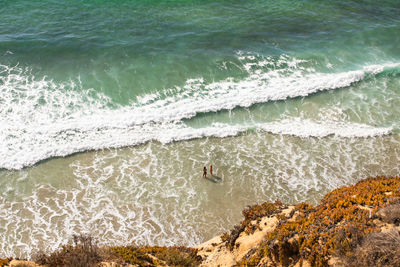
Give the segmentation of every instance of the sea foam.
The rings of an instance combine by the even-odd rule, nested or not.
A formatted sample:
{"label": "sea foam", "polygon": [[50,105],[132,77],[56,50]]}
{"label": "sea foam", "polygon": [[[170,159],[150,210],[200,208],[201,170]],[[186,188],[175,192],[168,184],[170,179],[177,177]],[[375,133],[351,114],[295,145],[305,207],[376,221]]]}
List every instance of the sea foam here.
{"label": "sea foam", "polygon": [[245,123],[238,125],[223,123],[217,123],[201,128],[193,128],[186,125],[182,120],[193,118],[198,114],[233,109],[237,107],[249,107],[254,104],[306,96],[322,91],[347,87],[364,79],[369,75],[375,75],[382,72],[388,67],[395,67],[400,64],[376,65],[367,66],[359,70],[336,73],[318,73],[314,69],[302,66],[304,61],[282,55],[278,60],[270,58],[259,59],[252,56],[239,54],[243,69],[249,74],[246,78],[239,80],[231,78],[220,81],[208,83],[201,78],[188,80],[183,86],[152,94],[138,96],[136,101],[127,106],[116,106],[106,95],[96,92],[92,89],[83,89],[79,79],[63,83],[57,83],[46,77],[37,80],[30,69],[17,66],[11,67],[0,64],[0,168],[11,169],[20,169],[51,157],[64,156],[83,151],[137,145],[153,140],[165,143],[211,136],[218,137],[233,136],[251,129],[267,131],[276,134],[288,134],[301,137],[334,135],[342,137],[365,137],[389,134],[392,127],[382,128],[348,122],[315,121],[297,118],[280,120],[267,123]]}

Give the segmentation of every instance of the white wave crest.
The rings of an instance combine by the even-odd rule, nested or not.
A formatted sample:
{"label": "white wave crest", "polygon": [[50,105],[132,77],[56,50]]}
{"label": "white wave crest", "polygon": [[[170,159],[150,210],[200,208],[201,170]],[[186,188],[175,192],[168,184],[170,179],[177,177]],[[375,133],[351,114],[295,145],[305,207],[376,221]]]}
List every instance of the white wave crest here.
{"label": "white wave crest", "polygon": [[345,137],[356,136],[361,137],[388,134],[391,130],[352,124],[346,125],[309,123],[305,121],[284,121],[261,125],[246,125],[234,126],[219,124],[199,129],[187,127],[182,123],[183,119],[195,117],[198,113],[212,112],[239,107],[247,107],[259,103],[309,95],[320,91],[346,87],[363,79],[367,73],[375,74],[384,71],[385,65],[367,66],[362,70],[331,74],[317,73],[312,69],[301,66],[302,61],[283,56],[276,63],[267,58],[260,61],[240,55],[241,60],[248,60],[243,64],[249,74],[247,78],[237,81],[232,78],[207,84],[201,79],[192,79],[170,96],[161,97],[162,93],[142,96],[138,98],[138,102],[128,106],[111,108],[111,100],[104,95],[96,93],[92,90],[83,90],[79,82],[57,83],[45,78],[38,80],[28,70],[17,67],[0,66],[0,168],[11,169],[19,169],[51,157],[69,155],[76,152],[113,147],[136,145],[152,140],[156,140],[164,143],[208,136],[226,137],[235,135],[252,127],[278,134],[288,134],[300,136],[319,136],[336,135]]}

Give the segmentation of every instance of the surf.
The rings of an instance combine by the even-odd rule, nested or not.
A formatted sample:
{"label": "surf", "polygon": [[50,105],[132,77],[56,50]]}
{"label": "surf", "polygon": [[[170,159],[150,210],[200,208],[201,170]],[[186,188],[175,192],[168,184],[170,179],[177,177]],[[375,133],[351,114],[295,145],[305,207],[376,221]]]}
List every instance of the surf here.
{"label": "surf", "polygon": [[259,103],[266,103],[310,96],[317,93],[345,88],[385,73],[398,72],[398,63],[365,66],[361,69],[335,73],[318,72],[306,61],[284,55],[277,57],[258,57],[238,52],[238,58],[248,75],[242,79],[228,78],[220,81],[208,82],[201,78],[188,79],[184,85],[149,94],[140,95],[129,105],[117,105],[107,96],[92,89],[84,89],[78,79],[58,84],[46,76],[38,80],[29,68],[0,65],[0,107],[0,168],[11,170],[18,170],[49,158],[67,156],[74,153],[100,149],[132,146],[151,141],[167,143],[206,137],[224,137],[233,136],[252,130],[303,137],[311,136],[322,137],[333,135],[341,137],[366,137],[390,134],[393,127],[376,127],[360,123],[344,122],[315,121],[305,118],[283,118],[268,122],[246,122],[236,123],[218,122],[198,128],[188,126],[184,121],[194,119],[199,115],[249,107]]}

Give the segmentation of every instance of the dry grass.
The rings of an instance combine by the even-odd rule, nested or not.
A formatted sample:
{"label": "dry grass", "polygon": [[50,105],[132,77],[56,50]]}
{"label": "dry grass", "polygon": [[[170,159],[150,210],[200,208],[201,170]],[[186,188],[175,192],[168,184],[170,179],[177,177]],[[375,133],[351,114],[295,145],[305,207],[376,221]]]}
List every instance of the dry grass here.
{"label": "dry grass", "polygon": [[400,204],[393,204],[379,210],[378,213],[380,217],[382,220],[383,221],[390,224],[394,224],[398,226],[400,223]]}
{"label": "dry grass", "polygon": [[123,247],[109,247],[99,248],[93,238],[87,235],[73,235],[72,245],[65,245],[60,249],[49,255],[41,253],[32,256],[33,261],[41,265],[51,266],[85,267],[98,266],[98,262],[105,261],[115,262],[124,265],[128,263],[140,266],[158,266],[162,265],[175,266],[198,266],[201,262],[201,257],[197,255],[197,250],[192,248],[182,247],[139,247],[135,246]]}
{"label": "dry grass", "polygon": [[[345,261],[350,263],[354,256],[354,252],[356,248],[360,245],[363,239],[363,232],[356,225],[351,224],[346,227],[340,228],[335,238],[334,245],[335,250],[333,254],[340,259],[349,259]],[[344,260],[340,260],[344,265]]]}
{"label": "dry grass", "polygon": [[346,266],[353,267],[363,266],[367,267],[400,266],[400,236],[398,231],[393,231],[384,233],[382,232],[376,233],[372,233],[366,236],[363,239],[360,245],[355,248],[353,253],[349,253],[345,255],[341,258],[341,262]]}
{"label": "dry grass", "polygon": [[182,247],[140,247],[133,246],[129,247],[114,247],[110,249],[111,251],[116,257],[124,262],[141,266],[158,266],[166,264],[169,266],[198,266],[201,262],[201,257],[197,256],[197,250],[192,248]]}
{"label": "dry grass", "polygon": [[56,251],[49,255],[41,252],[37,254],[32,256],[33,260],[37,263],[42,265],[55,266],[64,266],[85,267],[96,266],[101,259],[98,252],[98,248],[96,242],[91,236],[87,235],[73,235],[73,245],[64,245],[60,250]]}

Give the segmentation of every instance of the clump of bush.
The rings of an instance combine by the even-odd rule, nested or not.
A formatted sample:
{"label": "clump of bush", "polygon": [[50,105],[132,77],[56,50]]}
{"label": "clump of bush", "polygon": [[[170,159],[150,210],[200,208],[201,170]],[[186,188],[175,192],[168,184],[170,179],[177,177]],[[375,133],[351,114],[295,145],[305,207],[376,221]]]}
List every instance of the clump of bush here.
{"label": "clump of bush", "polygon": [[382,220],[383,221],[387,223],[394,224],[397,226],[399,226],[400,222],[400,204],[393,204],[383,208],[378,211],[378,215]]}
{"label": "clump of bush", "polygon": [[37,263],[42,265],[55,266],[68,266],[83,267],[96,266],[101,260],[98,247],[95,241],[91,236],[87,235],[73,235],[73,245],[64,245],[61,249],[54,252],[49,255],[42,252],[40,252],[32,256],[33,261]]}
{"label": "clump of bush", "polygon": [[115,255],[118,258],[122,260],[127,263],[134,264],[141,266],[157,266],[165,264],[169,266],[198,266],[201,262],[201,257],[197,255],[197,250],[192,248],[184,247],[180,246],[168,247],[157,247],[159,246],[152,247],[148,246],[144,247],[129,246],[131,247],[114,247],[110,249]]}
{"label": "clump of bush", "polygon": [[4,259],[0,258],[0,267],[7,266],[10,262],[12,259],[10,258],[6,258]]}
{"label": "clump of bush", "polygon": [[339,258],[352,258],[354,255],[354,251],[361,242],[364,236],[363,231],[359,229],[356,225],[350,224],[339,229],[335,237],[334,246],[335,250],[334,255]]}
{"label": "clump of bush", "polygon": [[391,223],[397,223],[398,213],[393,212],[393,217],[387,215],[397,207],[390,207],[395,199],[400,198],[400,177],[389,178],[378,177],[364,180],[353,186],[339,188],[326,195],[319,206],[314,207],[305,203],[298,204],[294,210],[295,217],[290,220],[281,220],[273,231],[268,233],[265,240],[254,254],[242,260],[241,265],[257,265],[263,257],[268,257],[272,262],[286,267],[297,261],[306,260],[313,266],[328,266],[328,262],[332,255],[340,255],[349,259],[356,255],[356,250],[364,240],[365,236],[376,236],[372,234],[381,230],[374,222],[377,217],[377,211],[386,208],[382,213],[387,214],[386,220]]}
{"label": "clump of bush", "polygon": [[110,249],[111,253],[113,253],[116,257],[120,259],[124,262],[132,264],[136,264],[142,266],[151,266],[155,264],[157,264],[156,263],[153,258],[149,257],[149,255],[140,250],[138,247],[134,246],[129,246],[127,247],[114,247]]}
{"label": "clump of bush", "polygon": [[[140,266],[158,266],[162,265],[175,266],[198,266],[202,260],[200,256],[197,256],[197,249],[179,246],[173,247],[152,247],[148,246],[142,247],[133,246],[121,247],[105,247],[100,249],[95,241],[91,236],[85,235],[74,235],[72,239],[72,245],[64,245],[58,250],[48,255],[42,252],[36,254],[32,256],[33,261],[41,265],[54,266],[63,266],[86,267],[97,266],[102,261],[109,261],[124,264],[128,263]],[[8,261],[4,263],[9,264]]]}
{"label": "clump of bush", "polygon": [[363,266],[367,267],[384,266],[400,266],[400,236],[398,231],[393,231],[387,232],[372,233],[364,237],[358,246],[353,249],[350,253],[342,254],[340,258],[342,264],[346,266],[353,267]]}

